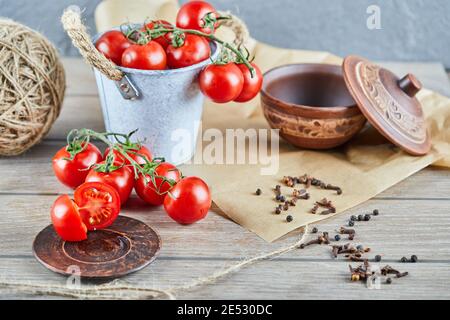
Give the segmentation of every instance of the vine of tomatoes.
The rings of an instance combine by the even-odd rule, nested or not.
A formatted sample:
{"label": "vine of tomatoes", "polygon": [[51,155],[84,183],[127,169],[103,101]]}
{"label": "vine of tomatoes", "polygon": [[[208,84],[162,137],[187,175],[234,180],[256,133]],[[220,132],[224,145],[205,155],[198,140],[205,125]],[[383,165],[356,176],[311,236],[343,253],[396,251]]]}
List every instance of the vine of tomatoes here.
{"label": "vine of tomatoes", "polygon": [[219,58],[202,70],[199,79],[199,85],[203,94],[211,100],[217,103],[224,103],[232,101],[242,103],[253,99],[261,89],[263,78],[262,74],[258,66],[251,62],[247,51],[235,46],[216,37],[215,32],[223,20],[231,19],[230,17],[220,15],[212,5],[205,1],[194,1],[186,2],[178,11],[175,25],[165,20],[154,20],[137,27],[127,26],[120,31],[114,30],[104,33],[96,42],[96,49],[116,64],[128,68],[147,70],[159,70],[184,68],[202,62],[211,57],[210,41],[214,41],[220,46],[221,54]]}
{"label": "vine of tomatoes", "polygon": [[[126,203],[133,189],[142,200],[151,205],[163,205],[168,215],[180,224],[186,224],[193,223],[205,217],[211,205],[211,198],[209,189],[205,182],[197,177],[183,177],[179,169],[162,158],[153,157],[150,151],[140,142],[132,141],[131,137],[136,131],[126,134],[106,132],[102,133],[87,129],[74,129],[68,134],[66,146],[62,148],[54,155],[52,163],[55,175],[60,182],[75,189],[73,200],[69,195],[62,195],[56,199],[51,209],[51,217],[54,228],[61,238],[67,241],[81,241],[87,238],[87,232],[108,227],[113,223],[119,214],[121,207]],[[91,142],[94,138],[107,145],[104,157],[98,148]]]}

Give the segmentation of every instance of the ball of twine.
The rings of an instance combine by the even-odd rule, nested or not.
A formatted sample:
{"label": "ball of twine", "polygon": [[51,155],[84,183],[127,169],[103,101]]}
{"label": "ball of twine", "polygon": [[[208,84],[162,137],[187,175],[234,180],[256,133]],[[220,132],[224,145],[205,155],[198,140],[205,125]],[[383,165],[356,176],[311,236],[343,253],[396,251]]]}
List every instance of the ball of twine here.
{"label": "ball of twine", "polygon": [[10,156],[17,155],[25,151],[41,140],[49,130],[59,114],[65,91],[65,75],[63,67],[53,46],[44,36],[33,30],[13,21],[0,18],[0,155]]}

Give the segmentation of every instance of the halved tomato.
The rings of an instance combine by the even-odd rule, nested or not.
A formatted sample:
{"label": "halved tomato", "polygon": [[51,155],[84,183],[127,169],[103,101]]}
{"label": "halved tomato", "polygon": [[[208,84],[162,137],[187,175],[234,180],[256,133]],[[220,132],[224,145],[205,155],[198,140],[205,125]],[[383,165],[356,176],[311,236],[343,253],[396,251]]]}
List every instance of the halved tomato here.
{"label": "halved tomato", "polygon": [[68,195],[60,195],[56,200],[53,205],[51,209],[51,218],[53,226],[55,230],[62,239],[68,241],[81,241],[87,239],[87,230],[86,226],[83,222],[79,213],[78,209],[76,205]]}
{"label": "halved tomato", "polygon": [[111,225],[117,217],[120,211],[120,198],[119,194],[115,189],[115,188],[107,184],[98,182],[86,182],[81,185],[75,190],[74,197],[74,201],[78,207],[78,211],[82,219],[88,230],[93,230],[105,228]]}

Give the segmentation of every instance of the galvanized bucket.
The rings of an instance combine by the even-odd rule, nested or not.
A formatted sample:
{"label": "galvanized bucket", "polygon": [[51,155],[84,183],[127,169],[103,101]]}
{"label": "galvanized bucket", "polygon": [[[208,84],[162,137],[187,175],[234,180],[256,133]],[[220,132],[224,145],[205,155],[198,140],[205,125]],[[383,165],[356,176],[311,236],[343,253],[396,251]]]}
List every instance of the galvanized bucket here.
{"label": "galvanized bucket", "polygon": [[[111,80],[96,68],[94,70],[100,98],[105,126],[107,131],[123,133],[138,129],[134,136],[150,149],[155,156],[164,157],[167,161],[176,165],[184,163],[191,159],[194,154],[198,131],[202,113],[204,97],[199,88],[197,77],[203,67],[209,64],[212,60],[208,59],[200,63],[185,68],[166,70],[149,71],[117,67],[125,76],[119,81]],[[215,43],[211,43],[211,49],[213,60],[219,52]],[[94,41],[102,35],[95,36]]]}
{"label": "galvanized bucket", "polygon": [[[65,30],[87,62],[94,68],[106,130],[120,133],[127,133],[133,130],[138,129],[135,137],[142,141],[152,152],[155,156],[163,157],[168,161],[176,165],[181,164],[191,159],[195,150],[199,126],[201,118],[204,98],[199,89],[197,78],[203,67],[212,62],[210,58],[198,64],[184,68],[158,71],[150,71],[131,69],[119,67],[99,53],[93,44],[102,34],[98,34],[92,41],[81,19],[81,9],[76,6],[70,6],[65,11],[61,19]],[[225,21],[223,25],[231,29],[235,36],[234,45],[245,44],[249,37],[248,30],[243,22],[232,15],[232,19]],[[212,60],[216,58],[219,53],[217,43],[211,43]]]}

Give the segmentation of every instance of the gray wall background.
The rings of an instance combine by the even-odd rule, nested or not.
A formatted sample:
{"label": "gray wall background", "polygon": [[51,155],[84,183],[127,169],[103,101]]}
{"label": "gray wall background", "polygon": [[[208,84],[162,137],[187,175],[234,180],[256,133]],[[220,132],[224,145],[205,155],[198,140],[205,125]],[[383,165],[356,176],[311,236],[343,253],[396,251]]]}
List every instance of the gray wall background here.
{"label": "gray wall background", "polygon": [[[247,24],[254,38],[276,46],[304,49],[330,51],[338,55],[357,54],[376,60],[421,61],[442,61],[446,67],[450,69],[450,0],[273,0],[209,0],[218,10],[230,10],[242,17]],[[71,4],[77,4],[86,9],[85,14],[88,25],[94,30],[93,12],[100,0],[0,0],[0,16],[5,16],[26,24],[40,31],[50,38],[64,55],[77,55],[76,50],[72,47],[59,22],[59,18],[64,8]],[[378,5],[381,11],[381,30],[368,30],[366,22],[369,15],[366,11],[369,5]]]}

